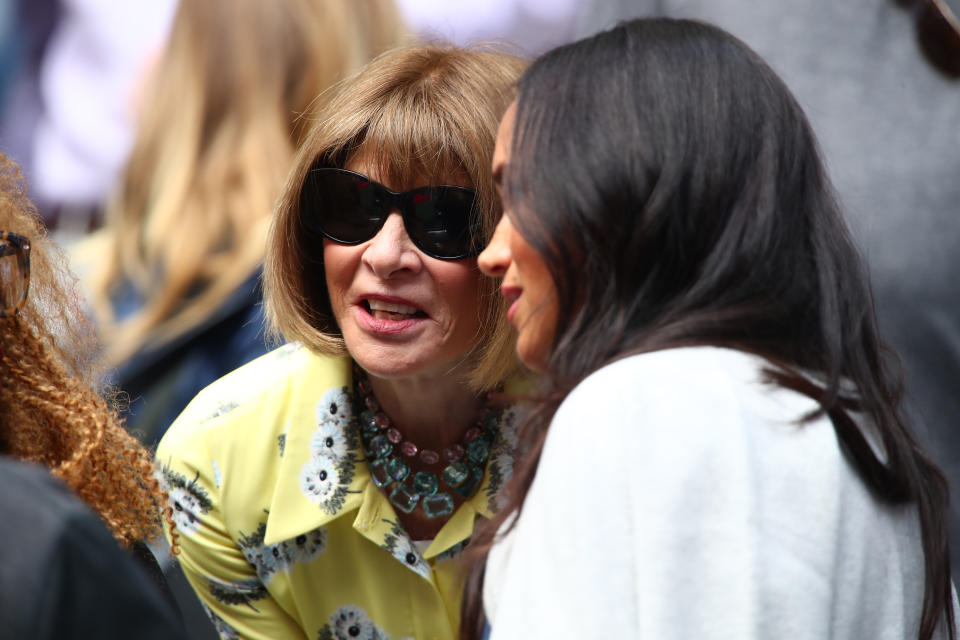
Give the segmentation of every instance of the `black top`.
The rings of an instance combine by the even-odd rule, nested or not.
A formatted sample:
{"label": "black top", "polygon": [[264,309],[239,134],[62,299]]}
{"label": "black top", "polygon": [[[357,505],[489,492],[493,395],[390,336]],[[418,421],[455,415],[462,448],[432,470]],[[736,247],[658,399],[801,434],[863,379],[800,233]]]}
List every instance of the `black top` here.
{"label": "black top", "polygon": [[97,516],[44,468],[0,456],[0,542],[0,614],[4,637],[44,640],[57,638],[140,639],[173,639],[185,637],[179,616],[140,562],[121,549]]}

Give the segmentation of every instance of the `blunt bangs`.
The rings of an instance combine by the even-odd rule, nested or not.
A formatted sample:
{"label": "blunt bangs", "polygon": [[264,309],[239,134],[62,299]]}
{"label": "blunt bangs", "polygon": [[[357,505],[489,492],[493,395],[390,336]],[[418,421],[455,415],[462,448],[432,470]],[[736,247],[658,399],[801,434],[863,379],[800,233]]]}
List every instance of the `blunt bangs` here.
{"label": "blunt bangs", "polygon": [[[428,45],[395,50],[377,58],[355,76],[343,82],[336,93],[314,117],[275,215],[269,238],[265,277],[268,317],[273,335],[301,342],[320,354],[343,354],[345,347],[331,310],[322,265],[322,254],[301,233],[299,222],[299,195],[310,168],[318,162],[341,168],[359,154],[373,163],[379,178],[398,190],[453,182],[476,189],[479,220],[485,242],[489,239],[502,211],[492,180],[492,158],[499,120],[514,97],[516,83],[528,63],[520,57],[488,49],[467,49],[442,45]],[[470,381],[477,390],[489,390],[499,385],[519,367],[512,346],[512,332],[505,318],[505,302],[497,293],[498,283],[490,278],[479,297],[477,311],[481,319],[481,332],[472,357],[477,362]]]}

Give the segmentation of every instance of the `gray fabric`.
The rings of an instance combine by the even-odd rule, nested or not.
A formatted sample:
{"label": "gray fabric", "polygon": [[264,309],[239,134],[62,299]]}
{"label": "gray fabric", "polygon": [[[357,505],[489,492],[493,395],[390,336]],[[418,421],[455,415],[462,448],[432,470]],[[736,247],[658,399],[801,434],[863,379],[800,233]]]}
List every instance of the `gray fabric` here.
{"label": "gray fabric", "polygon": [[[611,638],[789,640],[909,640],[917,637],[923,599],[924,566],[916,508],[879,503],[841,451],[833,428],[825,416],[798,427],[796,421],[816,407],[808,397],[763,383],[761,358],[726,349],[699,347],[665,350],[622,359],[591,374],[567,396],[552,421],[535,478],[515,527],[491,549],[486,566],[484,605],[492,630],[490,640]],[[865,421],[864,432],[876,448],[875,431]],[[942,623],[934,638],[946,638],[947,627]]]}
{"label": "gray fabric", "polygon": [[[719,25],[744,40],[771,64],[797,96],[818,134],[829,169],[852,228],[870,266],[883,335],[899,353],[905,368],[909,407],[918,432],[949,477],[955,494],[960,494],[960,298],[955,270],[960,268],[960,81],[946,79],[926,62],[917,43],[913,15],[890,0],[797,0],[793,2],[760,2],[752,0],[596,0],[586,14],[579,33],[583,37],[631,16],[656,15],[696,18]],[[953,574],[960,577],[960,511],[957,498],[951,511]],[[955,10],[960,1],[948,0]]]}

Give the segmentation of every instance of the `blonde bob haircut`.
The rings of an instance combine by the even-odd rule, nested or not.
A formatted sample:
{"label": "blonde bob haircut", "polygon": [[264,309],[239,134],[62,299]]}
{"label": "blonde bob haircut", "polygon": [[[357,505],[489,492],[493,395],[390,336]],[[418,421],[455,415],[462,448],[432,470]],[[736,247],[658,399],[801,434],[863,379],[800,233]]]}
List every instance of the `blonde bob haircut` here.
{"label": "blonde bob haircut", "polygon": [[[169,41],[142,98],[137,135],[118,190],[107,208],[107,227],[89,249],[96,259],[89,286],[110,365],[122,363],[144,346],[167,343],[205,321],[242,284],[257,272],[264,257],[264,236],[302,135],[297,121],[324,91],[357,71],[378,54],[412,41],[394,0],[180,0]],[[129,317],[116,319],[110,295],[128,281],[144,297],[145,305]]]}
{"label": "blonde bob haircut", "polygon": [[[378,57],[354,77],[341,84],[337,93],[316,115],[287,182],[268,235],[264,275],[267,318],[273,336],[300,342],[318,354],[339,355],[347,351],[330,306],[322,260],[322,245],[301,229],[299,202],[302,185],[310,168],[317,162],[341,168],[359,154],[372,159],[380,177],[397,189],[450,182],[451,178],[466,179],[475,190],[484,238],[488,241],[502,212],[492,179],[491,163],[499,120],[515,96],[515,85],[527,64],[523,58],[487,47],[463,48],[434,44],[398,49]],[[475,363],[468,382],[478,393],[498,387],[517,367],[511,328],[505,318],[505,304],[494,279],[484,279],[478,307],[482,327],[473,353],[468,355]]]}

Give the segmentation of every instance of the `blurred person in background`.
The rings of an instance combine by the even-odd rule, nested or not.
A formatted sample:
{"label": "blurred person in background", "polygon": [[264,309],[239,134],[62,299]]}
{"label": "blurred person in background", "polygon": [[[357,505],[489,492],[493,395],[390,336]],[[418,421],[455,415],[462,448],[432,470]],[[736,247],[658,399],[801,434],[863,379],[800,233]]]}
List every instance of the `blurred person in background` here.
{"label": "blurred person in background", "polygon": [[150,455],[125,429],[98,386],[97,347],[74,281],[59,248],[48,239],[35,208],[27,199],[25,183],[16,164],[0,154],[0,476],[3,484],[0,531],[5,550],[0,566],[0,611],[5,637],[26,638],[82,637],[111,638],[166,638],[183,636],[180,620],[157,566],[145,544],[159,534],[162,499]]}
{"label": "blurred person in background", "polygon": [[357,70],[372,57],[406,40],[406,33],[392,0],[287,0],[265,3],[255,0],[183,0],[176,14],[168,44],[143,93],[138,132],[118,190],[108,206],[106,227],[77,247],[109,365],[118,367],[118,385],[130,398],[128,425],[145,443],[154,444],[195,393],[212,381],[265,352],[258,282],[269,216],[299,144],[298,119],[315,100],[324,100],[324,90]]}
{"label": "blurred person in background", "polygon": [[579,10],[586,0],[463,0],[453,3],[446,0],[398,0],[398,4],[407,22],[413,30],[425,40],[439,39],[462,45],[491,41],[511,43],[528,55],[533,56],[572,39],[579,27]]}
{"label": "blurred person in background", "polygon": [[134,104],[146,70],[165,42],[177,0],[157,0],[146,3],[96,0],[11,0],[4,5],[12,26],[0,49],[8,68],[0,71],[9,77],[8,97],[0,107],[0,149],[20,163],[32,186],[32,197],[49,228],[58,230],[58,238],[69,241],[102,223],[104,205],[131,147],[134,127]]}
{"label": "blurred person in background", "polygon": [[[647,14],[704,19],[732,32],[764,57],[794,92],[815,129],[847,220],[870,268],[881,332],[902,359],[906,386],[906,408],[922,442],[947,475],[955,492],[960,485],[960,332],[960,297],[956,293],[955,274],[960,262],[960,102],[960,25],[957,21],[959,0],[808,0],[786,3],[759,3],[746,0],[595,0],[586,12],[581,32],[584,36],[623,19]],[[952,564],[955,577],[960,566],[960,510],[955,499],[950,511]]]}

